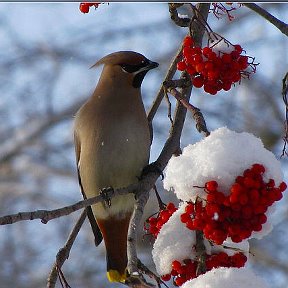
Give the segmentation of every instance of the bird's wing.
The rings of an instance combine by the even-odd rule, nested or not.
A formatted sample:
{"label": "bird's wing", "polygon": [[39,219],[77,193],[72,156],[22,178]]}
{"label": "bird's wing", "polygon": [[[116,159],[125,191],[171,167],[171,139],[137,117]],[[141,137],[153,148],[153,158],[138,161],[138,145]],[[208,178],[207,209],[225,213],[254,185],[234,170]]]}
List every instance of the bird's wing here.
{"label": "bird's wing", "polygon": [[[86,209],[88,218],[95,238],[95,245],[98,246],[101,242],[103,238],[102,234],[97,223],[91,208],[91,206],[88,206]],[[81,181],[81,179],[79,171],[79,167],[78,163],[79,163],[81,147],[78,138],[75,132],[74,135],[74,141],[76,157],[77,165],[78,179],[80,188],[84,199],[87,199]]]}

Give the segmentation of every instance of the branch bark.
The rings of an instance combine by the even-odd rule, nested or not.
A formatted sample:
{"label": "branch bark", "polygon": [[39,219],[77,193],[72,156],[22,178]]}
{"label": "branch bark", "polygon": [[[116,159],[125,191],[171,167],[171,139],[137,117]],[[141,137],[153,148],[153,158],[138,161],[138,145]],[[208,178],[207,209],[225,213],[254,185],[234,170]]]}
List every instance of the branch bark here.
{"label": "branch bark", "polygon": [[[29,220],[41,219],[41,222],[45,224],[49,221],[53,219],[68,215],[76,211],[87,207],[102,201],[105,201],[101,195],[80,201],[74,204],[60,208],[52,210],[40,210],[25,212],[20,212],[16,214],[12,214],[0,217],[0,225],[4,225],[11,224],[22,221]],[[127,187],[108,191],[107,194],[108,197],[111,198],[117,195],[122,195],[126,194],[130,192],[137,192],[139,186],[141,187],[140,183],[138,184],[132,184]]]}
{"label": "branch bark", "polygon": [[258,5],[254,3],[243,3],[243,5],[255,12],[261,16],[272,24],[281,31],[284,35],[288,36],[288,24],[280,20]]}
{"label": "branch bark", "polygon": [[58,276],[58,271],[63,265],[66,260],[69,256],[71,249],[78,234],[86,218],[86,210],[84,210],[81,214],[79,218],[71,232],[63,248],[60,249],[56,256],[56,260],[49,274],[49,276],[47,280],[47,288],[53,288],[55,287]]}

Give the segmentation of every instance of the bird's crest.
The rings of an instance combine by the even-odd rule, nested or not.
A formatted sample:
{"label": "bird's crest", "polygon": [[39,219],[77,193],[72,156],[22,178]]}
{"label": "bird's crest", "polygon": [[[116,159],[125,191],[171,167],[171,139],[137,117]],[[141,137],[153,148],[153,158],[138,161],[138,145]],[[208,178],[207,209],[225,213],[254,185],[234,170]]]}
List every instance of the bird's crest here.
{"label": "bird's crest", "polygon": [[135,65],[139,65],[141,62],[146,60],[146,59],[142,54],[132,51],[118,51],[120,52],[115,52],[107,55],[99,60],[93,65],[89,68],[94,68],[104,64],[105,65],[109,64],[112,65],[126,64]]}

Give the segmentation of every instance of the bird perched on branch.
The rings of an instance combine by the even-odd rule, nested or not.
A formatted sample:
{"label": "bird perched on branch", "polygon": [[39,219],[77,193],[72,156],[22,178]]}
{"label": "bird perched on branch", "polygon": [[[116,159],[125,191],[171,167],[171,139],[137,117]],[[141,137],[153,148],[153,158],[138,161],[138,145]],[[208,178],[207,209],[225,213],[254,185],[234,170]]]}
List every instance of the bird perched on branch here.
{"label": "bird perched on branch", "polygon": [[[148,164],[151,142],[147,119],[141,96],[141,84],[147,72],[152,69],[157,67],[158,63],[149,60],[141,54],[130,51],[120,51],[108,55],[99,60],[93,67],[104,64],[103,70],[93,95],[88,100],[78,111],[75,118],[74,137],[79,180],[84,199],[99,195],[101,189],[106,187],[121,188],[137,182],[144,167]],[[127,254],[127,236],[129,223],[133,210],[135,199],[133,194],[112,197],[110,206],[105,202],[98,203],[88,208],[87,213],[95,238],[96,247],[104,238],[107,260],[107,277],[110,282],[125,282],[126,278]]]}

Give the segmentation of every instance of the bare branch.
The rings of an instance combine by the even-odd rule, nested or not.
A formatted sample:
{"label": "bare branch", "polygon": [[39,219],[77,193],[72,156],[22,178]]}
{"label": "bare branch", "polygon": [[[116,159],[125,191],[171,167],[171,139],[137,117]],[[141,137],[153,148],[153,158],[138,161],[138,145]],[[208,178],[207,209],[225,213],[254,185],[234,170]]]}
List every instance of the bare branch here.
{"label": "bare branch", "polygon": [[172,20],[173,20],[175,24],[181,27],[188,27],[190,24],[191,19],[187,17],[180,17],[177,11],[177,7],[178,8],[184,5],[184,3],[168,3],[169,7],[170,16]]}
{"label": "bare branch", "polygon": [[[164,95],[164,87],[162,84],[153,103],[148,113],[147,120],[148,118],[149,127],[151,135],[152,136],[153,136],[153,132],[152,123],[154,117],[163,99]],[[168,81],[172,79],[176,71],[176,64],[179,62],[182,55],[182,51],[183,45],[181,44],[174,58],[171,63],[169,68],[165,76],[164,81]]]}
{"label": "bare branch", "polygon": [[276,27],[284,34],[287,36],[288,36],[288,25],[284,22],[278,19],[267,11],[258,5],[254,3],[243,3],[243,5],[257,13],[272,24]]}
{"label": "bare branch", "polygon": [[[200,133],[203,132],[206,137],[210,135],[210,133],[207,128],[205,120],[199,108],[195,107],[184,98],[177,89],[167,86],[167,91],[172,95],[186,108],[192,113],[192,116],[196,123],[196,127],[197,129]],[[169,84],[172,82],[170,80],[170,83],[166,83]],[[164,85],[166,84],[165,82]]]}
{"label": "bare branch", "polygon": [[[29,220],[41,219],[41,222],[45,224],[49,221],[53,219],[68,215],[76,211],[87,207],[102,201],[104,201],[102,195],[98,195],[98,196],[80,201],[74,204],[60,208],[52,210],[39,210],[27,212],[20,212],[16,214],[13,214],[0,217],[0,225],[12,224],[20,221]],[[113,190],[109,190],[107,193],[109,198],[111,198],[117,195],[123,195],[137,190],[138,184],[132,184],[125,188],[121,188]]]}
{"label": "bare branch", "polygon": [[284,124],[285,134],[283,138],[284,143],[281,156],[282,157],[287,154],[286,148],[288,140],[288,103],[287,99],[288,89],[288,72],[287,72],[282,81],[282,95],[283,101],[285,105],[285,122]]}
{"label": "bare branch", "polygon": [[71,232],[63,248],[60,249],[56,256],[56,260],[50,272],[47,282],[47,288],[54,288],[56,284],[58,274],[57,270],[61,268],[68,257],[69,257],[70,251],[77,236],[86,218],[86,210],[84,210],[80,216],[74,227]]}

